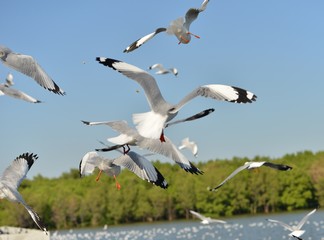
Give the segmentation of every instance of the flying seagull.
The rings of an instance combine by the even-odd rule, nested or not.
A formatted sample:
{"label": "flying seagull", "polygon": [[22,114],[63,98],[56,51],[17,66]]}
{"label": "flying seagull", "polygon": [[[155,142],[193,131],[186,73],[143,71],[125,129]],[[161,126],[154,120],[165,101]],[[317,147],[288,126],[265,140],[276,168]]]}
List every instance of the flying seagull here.
{"label": "flying seagull", "polygon": [[11,68],[28,76],[35,80],[38,84],[48,90],[60,95],[64,95],[65,93],[51,78],[42,68],[36,61],[32,56],[22,54],[13,52],[12,50],[4,46],[0,46],[0,58],[3,64],[10,68]]}
{"label": "flying seagull", "polygon": [[198,148],[197,144],[193,141],[190,141],[188,137],[184,138],[181,142],[182,143],[178,146],[178,150],[179,148],[180,150],[186,148],[190,150],[195,157],[197,156],[198,152]]}
{"label": "flying seagull", "polygon": [[217,84],[213,84],[200,86],[195,89],[176,104],[171,104],[165,101],[162,95],[155,79],[147,72],[137,67],[130,64],[113,59],[102,57],[97,57],[96,60],[101,64],[109,67],[121,73],[127,77],[137,82],[143,89],[146,95],[151,111],[144,113],[133,114],[133,121],[135,124],[137,129],[142,136],[154,139],[160,138],[163,142],[163,129],[167,123],[175,117],[181,108],[191,100],[199,96],[207,97],[221,101],[225,101],[237,103],[250,103],[256,100],[256,95],[248,91],[241,88],[225,85]]}
{"label": "flying seagull", "polygon": [[164,74],[173,73],[176,77],[178,74],[178,70],[176,68],[172,68],[166,69],[162,64],[158,63],[156,63],[149,67],[149,70],[155,69],[159,70],[154,73],[157,74]]}
{"label": "flying seagull", "polygon": [[240,172],[245,169],[250,169],[257,168],[263,166],[269,167],[274,169],[283,171],[287,171],[292,169],[292,167],[286,165],[276,164],[269,162],[264,161],[262,162],[254,162],[250,161],[252,162],[247,162],[242,166],[239,167],[233,172],[221,183],[217,186],[213,188],[209,188],[210,191],[215,191],[228,181],[230,179]]}
{"label": "flying seagull", "polygon": [[120,185],[115,177],[121,173],[121,167],[125,167],[130,171],[134,173],[140,178],[163,188],[167,188],[168,184],[160,172],[154,167],[152,163],[143,156],[138,154],[133,151],[129,151],[128,153],[113,159],[104,158],[98,155],[97,152],[90,152],[86,153],[80,162],[79,166],[79,170],[80,176],[83,176],[91,174],[95,168],[99,168],[99,173],[96,179],[98,181],[102,172],[104,172],[109,176],[113,176],[116,181],[116,185],[117,189],[120,189]]}
{"label": "flying seagull", "polygon": [[97,125],[106,125],[110,127],[121,134],[116,137],[106,139],[111,142],[117,145],[111,147],[100,149],[95,149],[98,151],[109,151],[117,149],[123,147],[126,154],[130,150],[129,145],[136,146],[140,148],[148,150],[155,153],[160,154],[172,159],[183,169],[188,172],[198,174],[202,174],[202,172],[189,161],[177,148],[166,136],[165,139],[166,141],[162,143],[159,139],[152,139],[146,138],[140,135],[136,129],[132,128],[128,125],[126,121],[116,121],[96,122],[92,122],[82,121],[84,124],[92,126]]}
{"label": "flying seagull", "polygon": [[296,226],[291,226],[283,222],[276,220],[270,219],[266,219],[267,221],[275,223],[280,225],[291,232],[289,235],[290,236],[300,240],[303,240],[299,237],[302,236],[305,232],[305,230],[301,230],[301,229],[308,219],[314,212],[315,214],[316,209],[314,209],[305,216],[302,219]]}
{"label": "flying seagull", "polygon": [[34,210],[29,206],[26,203],[19,192],[17,190],[21,183],[25,178],[29,170],[38,156],[34,154],[25,153],[18,156],[9,167],[7,167],[3,173],[0,178],[0,200],[5,198],[12,202],[17,202],[22,204],[28,212],[33,220],[39,228],[47,234],[47,230],[42,223],[40,218]]}
{"label": "flying seagull", "polygon": [[21,91],[18,90],[11,87],[14,83],[12,74],[9,73],[6,79],[6,83],[2,84],[0,84],[0,95],[6,95],[15,98],[23,100],[28,102],[35,103],[40,103],[41,101],[34,98]]}
{"label": "flying seagull", "polygon": [[150,33],[139,39],[134,42],[125,49],[124,52],[128,53],[140,47],[140,46],[148,41],[158,34],[158,33],[165,32],[170,35],[175,35],[179,41],[179,43],[187,44],[189,43],[191,39],[191,35],[192,35],[197,38],[201,38],[200,37],[196,35],[191,33],[189,29],[192,22],[197,19],[199,13],[205,10],[209,1],[210,0],[204,0],[200,8],[190,8],[186,13],[185,18],[181,17],[171,22],[169,26],[167,28],[163,27],[157,28],[154,32]]}
{"label": "flying seagull", "polygon": [[189,210],[190,213],[196,217],[200,219],[201,219],[201,223],[203,224],[218,223],[226,224],[226,221],[215,219],[213,219],[209,217],[207,217],[199,213],[192,210]]}

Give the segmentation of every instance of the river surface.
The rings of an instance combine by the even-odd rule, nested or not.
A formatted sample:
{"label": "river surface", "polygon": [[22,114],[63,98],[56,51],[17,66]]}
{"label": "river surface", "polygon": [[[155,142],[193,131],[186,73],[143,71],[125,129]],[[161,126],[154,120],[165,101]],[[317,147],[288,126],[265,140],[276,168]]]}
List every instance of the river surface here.
{"label": "river surface", "polygon": [[[266,221],[267,218],[278,220],[286,223],[290,225],[295,225],[310,211],[302,211],[291,213],[250,216],[221,219],[227,221],[227,224],[221,224],[217,223],[205,225],[200,223],[200,220],[180,221],[125,225],[117,226],[105,226],[101,228],[91,229],[75,229],[60,231],[52,231],[50,240],[102,240],[106,239],[115,240],[166,240],[189,239],[196,239],[207,240],[211,239],[232,240],[274,240],[287,239],[296,240],[288,236],[289,231],[285,230],[279,225]],[[302,229],[306,231],[302,236],[302,240],[324,240],[324,211],[317,210],[308,220]]]}

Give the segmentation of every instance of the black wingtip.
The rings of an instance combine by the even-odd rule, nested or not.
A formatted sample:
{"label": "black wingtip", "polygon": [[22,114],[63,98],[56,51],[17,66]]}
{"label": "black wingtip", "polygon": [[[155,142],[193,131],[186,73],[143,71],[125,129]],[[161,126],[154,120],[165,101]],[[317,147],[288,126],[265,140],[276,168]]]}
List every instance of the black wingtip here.
{"label": "black wingtip", "polygon": [[27,151],[27,153],[24,153],[18,156],[16,159],[17,160],[22,158],[26,160],[28,165],[28,169],[30,169],[36,159],[38,159],[38,158],[37,154],[30,153],[30,155]]}
{"label": "black wingtip", "polygon": [[168,188],[168,184],[163,176],[158,170],[158,169],[154,167],[157,174],[157,180],[153,182],[151,182],[157,186],[162,187],[160,188],[166,189]]}
{"label": "black wingtip", "polygon": [[90,122],[88,121],[84,121],[82,120],[80,121],[86,125],[90,125]]}
{"label": "black wingtip", "polygon": [[117,69],[112,65],[115,63],[121,62],[121,61],[114,59],[102,57],[96,57],[96,61],[97,61],[101,64],[105,66],[107,66],[114,69],[115,70]]}

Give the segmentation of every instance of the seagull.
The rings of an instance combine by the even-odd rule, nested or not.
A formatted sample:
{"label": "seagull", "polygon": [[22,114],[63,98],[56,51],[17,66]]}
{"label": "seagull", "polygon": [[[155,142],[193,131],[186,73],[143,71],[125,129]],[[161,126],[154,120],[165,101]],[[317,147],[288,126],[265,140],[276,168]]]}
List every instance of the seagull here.
{"label": "seagull", "polygon": [[0,200],[5,198],[12,202],[17,202],[22,204],[28,212],[33,220],[39,228],[48,234],[47,230],[44,226],[36,212],[32,208],[26,204],[21,195],[17,190],[21,183],[25,178],[29,170],[38,156],[34,154],[25,153],[18,156],[9,167],[7,167],[3,173],[0,178]]}
{"label": "seagull", "polygon": [[209,217],[206,217],[199,213],[192,210],[189,210],[190,213],[196,217],[202,220],[201,223],[203,224],[218,223],[226,224],[226,221],[221,220],[213,219]]}
{"label": "seagull", "polygon": [[196,157],[198,152],[198,148],[197,144],[193,141],[189,141],[189,138],[188,137],[183,139],[180,146],[178,146],[178,149],[182,149],[187,148],[191,151],[194,156]]}
{"label": "seagull", "polygon": [[290,236],[300,240],[303,240],[299,237],[304,234],[305,230],[301,230],[301,229],[306,222],[309,217],[314,213],[315,213],[316,209],[314,209],[305,216],[302,219],[296,226],[291,226],[283,222],[276,220],[270,219],[266,219],[267,221],[275,223],[280,225],[291,232],[289,235]]}
{"label": "seagull", "polygon": [[171,104],[165,101],[162,95],[155,79],[147,72],[137,67],[127,63],[113,59],[102,57],[97,57],[96,60],[101,64],[116,70],[127,77],[137,82],[143,89],[146,95],[151,111],[145,113],[133,114],[133,121],[135,124],[137,129],[142,136],[149,138],[156,139],[160,137],[160,140],[163,141],[163,129],[166,123],[173,119],[177,114],[181,108],[191,100],[198,96],[203,96],[221,101],[225,101],[237,103],[250,103],[258,98],[252,93],[241,88],[225,85],[217,84],[213,84],[200,86],[184,97],[181,101],[176,104]]}
{"label": "seagull", "polygon": [[13,75],[10,73],[9,73],[6,79],[6,83],[2,84],[0,84],[0,95],[4,95],[11,96],[11,97],[27,101],[27,102],[36,103],[40,103],[41,101],[34,98],[21,91],[15,89],[10,87],[14,84],[13,79]]}
{"label": "seagull", "polygon": [[175,68],[171,68],[167,69],[161,64],[160,63],[156,63],[149,67],[149,70],[156,69],[157,69],[159,70],[154,73],[157,74],[164,74],[173,73],[176,77],[178,74],[178,70]]}
{"label": "seagull", "polygon": [[95,181],[98,181],[103,171],[109,176],[113,176],[115,178],[117,190],[121,188],[121,187],[116,178],[121,172],[121,167],[124,167],[134,173],[140,178],[147,181],[152,183],[164,189],[168,188],[168,184],[160,172],[154,167],[152,163],[143,156],[138,154],[133,151],[129,151],[128,153],[116,158],[112,159],[103,158],[96,153],[98,152],[90,152],[86,153],[80,162],[79,166],[79,170],[80,176],[83,176],[91,174],[95,168],[99,168],[99,173]]}
{"label": "seagull", "polygon": [[274,169],[283,171],[287,171],[292,169],[292,167],[286,165],[276,164],[269,162],[265,161],[261,162],[254,162],[250,161],[252,162],[247,162],[243,165],[239,167],[233,172],[221,183],[217,186],[213,188],[207,188],[211,191],[215,191],[228,181],[230,179],[240,172],[245,169],[250,169],[257,168],[263,166],[269,167]]}
{"label": "seagull", "polygon": [[63,95],[66,93],[61,89],[48,75],[41,67],[32,56],[22,54],[13,52],[12,50],[4,46],[0,46],[0,59],[4,65],[15,70],[24,74],[32,78],[40,85],[46,89],[56,94]]}
{"label": "seagull", "polygon": [[189,29],[192,22],[197,19],[199,13],[205,10],[209,1],[210,0],[204,0],[200,8],[190,8],[186,13],[185,18],[181,17],[171,22],[169,26],[167,28],[163,27],[157,28],[154,32],[150,33],[139,39],[134,42],[125,49],[124,52],[128,53],[138,48],[159,33],[164,32],[165,32],[170,35],[175,35],[179,41],[178,45],[179,44],[184,43],[182,44],[187,44],[189,43],[191,39],[191,35],[197,38],[201,38],[200,37],[190,32]]}
{"label": "seagull", "polygon": [[[126,121],[116,121],[96,122],[92,122],[82,121],[84,124],[92,126],[97,125],[106,125],[110,127],[121,134],[116,137],[106,139],[111,142],[117,145],[108,148],[96,149],[98,151],[110,151],[123,147],[126,155],[130,149],[128,145],[137,146],[142,149],[146,149],[152,152],[163,155],[174,160],[181,168],[188,172],[198,174],[202,174],[202,171],[200,170],[191,163],[177,148],[166,136],[165,139],[166,141],[162,143],[159,139],[152,139],[146,138],[140,135],[136,129],[132,128],[128,125]],[[126,146],[129,149],[125,149]]]}

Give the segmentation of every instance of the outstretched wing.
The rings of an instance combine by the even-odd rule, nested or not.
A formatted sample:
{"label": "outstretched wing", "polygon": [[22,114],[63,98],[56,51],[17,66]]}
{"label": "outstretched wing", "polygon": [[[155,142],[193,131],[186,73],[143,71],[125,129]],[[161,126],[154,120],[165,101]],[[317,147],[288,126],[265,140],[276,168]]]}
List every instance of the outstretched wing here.
{"label": "outstretched wing", "polygon": [[18,99],[33,103],[40,103],[41,101],[34,98],[27,94],[23,92],[10,87],[5,87],[7,86],[0,85],[0,89],[5,95]]}
{"label": "outstretched wing", "polygon": [[292,227],[285,223],[277,220],[270,219],[266,219],[267,221],[275,223],[280,225],[286,229],[290,231],[294,231],[294,229]]}
{"label": "outstretched wing", "polygon": [[18,156],[9,167],[6,168],[1,177],[0,180],[4,182],[9,186],[15,189],[17,189],[25,178],[27,174],[27,173],[33,164],[34,162],[38,157],[36,154],[30,153],[25,153]]}
{"label": "outstretched wing", "polygon": [[190,213],[196,217],[202,220],[205,220],[206,218],[206,217],[197,212],[193,211],[194,210],[189,210]]}
{"label": "outstretched wing", "polygon": [[270,167],[278,170],[285,171],[290,170],[293,168],[287,165],[277,164],[269,162],[264,162],[263,165],[264,166]]}
{"label": "outstretched wing", "polygon": [[241,166],[234,171],[222,182],[217,186],[208,190],[212,191],[216,191],[219,188],[229,180],[241,171],[247,168],[248,168],[249,164],[245,164]]}
{"label": "outstretched wing", "polygon": [[190,8],[187,12],[185,16],[185,20],[184,27],[188,30],[189,30],[191,23],[195,20],[196,20],[200,12],[204,11],[206,8],[209,1],[210,0],[204,0],[200,8],[199,9],[195,8]]}
{"label": "outstretched wing", "polygon": [[79,171],[80,177],[88,175],[92,173],[102,159],[97,153],[93,151],[94,152],[89,152],[84,155],[79,164]]}
{"label": "outstretched wing", "polygon": [[3,59],[4,64],[11,68],[12,68],[32,78],[40,85],[46,89],[53,92],[57,94],[64,95],[65,93],[51,78],[36,61],[32,56],[20,54],[12,52],[7,55],[7,57]]}
{"label": "outstretched wing", "polygon": [[113,164],[127,168],[129,170],[134,173],[139,177],[144,180],[146,180],[162,188],[167,188],[168,184],[162,174],[155,168],[151,162],[141,155],[138,154],[132,151],[131,151],[126,154],[119,157],[113,160]]}
{"label": "outstretched wing", "polygon": [[305,216],[303,218],[298,224],[296,227],[296,228],[300,230],[305,223],[311,215],[315,213],[317,209],[315,209],[310,212]]}
{"label": "outstretched wing", "polygon": [[126,53],[124,52],[128,53],[138,48],[145,43],[151,39],[156,35],[161,32],[167,31],[166,30],[166,28],[158,28],[153,32],[137,40],[127,47],[126,48],[123,52]]}

